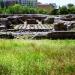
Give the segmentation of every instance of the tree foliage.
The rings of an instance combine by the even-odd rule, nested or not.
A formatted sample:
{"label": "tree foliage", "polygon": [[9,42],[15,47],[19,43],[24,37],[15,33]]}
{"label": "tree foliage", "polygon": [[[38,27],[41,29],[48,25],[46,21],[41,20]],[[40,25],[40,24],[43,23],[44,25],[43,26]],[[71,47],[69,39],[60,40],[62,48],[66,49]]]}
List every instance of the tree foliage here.
{"label": "tree foliage", "polygon": [[59,13],[62,14],[68,14],[68,10],[66,6],[63,6],[59,8]]}
{"label": "tree foliage", "polygon": [[48,14],[48,12],[43,9],[38,8],[36,7],[37,8],[25,6],[18,4],[14,4],[16,5],[8,6],[9,7],[0,8],[0,14]]}
{"label": "tree foliage", "polygon": [[60,9],[56,10],[54,9],[52,12],[53,15],[57,15],[61,14],[59,15],[66,14],[75,14],[75,5],[74,5],[70,3],[71,4],[66,5],[68,6],[62,6],[58,8]]}
{"label": "tree foliage", "polygon": [[71,4],[65,5],[67,6],[62,6],[57,9],[53,9],[50,13],[43,9],[37,7],[35,8],[36,7],[31,7],[25,6],[18,4],[16,4],[14,5],[2,8],[0,6],[0,14],[48,14],[57,15],[61,14],[59,15],[66,14],[75,14],[75,5]]}
{"label": "tree foliage", "polygon": [[70,3],[70,4],[67,5],[68,8],[70,8],[74,6],[74,5]]}

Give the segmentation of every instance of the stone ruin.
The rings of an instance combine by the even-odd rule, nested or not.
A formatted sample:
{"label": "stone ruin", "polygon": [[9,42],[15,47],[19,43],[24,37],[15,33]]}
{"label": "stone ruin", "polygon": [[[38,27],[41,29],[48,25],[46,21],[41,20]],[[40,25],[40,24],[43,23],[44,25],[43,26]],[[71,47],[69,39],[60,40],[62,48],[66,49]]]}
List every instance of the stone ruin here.
{"label": "stone ruin", "polygon": [[[44,21],[42,20],[46,19],[47,16],[39,15],[35,15],[29,14],[27,15],[15,15],[7,16],[6,18],[10,21],[11,21],[12,24],[24,24],[25,21],[32,20],[33,23],[35,24],[36,24],[35,21],[35,20]],[[3,17],[5,17],[4,15]],[[49,20],[49,19],[48,18],[48,20]],[[35,22],[33,22],[33,21],[34,21]]]}
{"label": "stone ruin", "polygon": [[[5,29],[5,30],[12,29],[14,30],[14,25],[23,24],[24,24],[25,21],[28,25],[29,24],[33,26],[34,24],[38,24],[38,22],[42,23],[43,24],[52,24],[54,27],[54,33],[52,30],[50,34],[45,37],[48,38],[47,36],[51,37],[52,38],[56,37],[57,38],[61,37],[59,38],[65,38],[69,37],[70,38],[74,38],[72,37],[73,35],[75,39],[75,36],[74,35],[75,33],[73,33],[72,33],[68,31],[75,27],[75,22],[70,24],[69,26],[67,23],[67,21],[74,21],[75,20],[75,16],[69,15],[65,16],[61,18],[60,17],[61,21],[62,22],[54,23],[54,19],[56,18],[52,17],[44,16],[40,15],[42,16],[38,15],[33,15],[29,14],[31,15],[0,15],[0,30]],[[7,37],[8,38],[15,38],[13,36],[15,35],[9,34],[2,34],[4,35],[0,35],[1,38]],[[32,32],[36,31],[35,32],[41,31],[39,32],[47,32],[49,31],[45,29],[45,31],[42,31],[42,29],[33,29],[35,30],[31,29],[31,33]],[[45,36],[38,36],[39,38],[43,37],[42,38]],[[66,25],[65,23],[66,21]],[[15,30],[14,32],[16,32]],[[11,30],[10,31],[11,33]]]}
{"label": "stone ruin", "polygon": [[55,32],[51,32],[47,34],[47,38],[50,39],[75,39],[75,32],[67,31],[53,31]]}
{"label": "stone ruin", "polygon": [[63,17],[61,17],[61,20],[66,21],[75,21],[75,15],[67,15]]}
{"label": "stone ruin", "polygon": [[13,24],[23,24],[24,23],[22,19],[22,16],[10,16],[6,18]]}
{"label": "stone ruin", "polygon": [[37,20],[35,19],[27,19],[27,24],[38,24]]}
{"label": "stone ruin", "polygon": [[0,26],[4,26],[3,29],[12,29],[14,27],[10,24],[12,23],[6,18],[0,18],[0,21],[1,25]]}
{"label": "stone ruin", "polygon": [[48,17],[41,22],[44,24],[53,24],[54,22],[54,18],[50,18]]}
{"label": "stone ruin", "polygon": [[54,30],[57,31],[67,31],[67,25],[63,25],[65,24],[60,22],[55,24],[54,25]]}
{"label": "stone ruin", "polygon": [[60,18],[61,22],[64,22],[65,25],[67,25],[67,29],[68,31],[73,29],[74,27],[75,29],[75,15],[73,14],[68,14],[70,15],[66,15]]}
{"label": "stone ruin", "polygon": [[13,34],[11,33],[7,34],[0,34],[0,38],[10,39],[14,39],[15,38]]}

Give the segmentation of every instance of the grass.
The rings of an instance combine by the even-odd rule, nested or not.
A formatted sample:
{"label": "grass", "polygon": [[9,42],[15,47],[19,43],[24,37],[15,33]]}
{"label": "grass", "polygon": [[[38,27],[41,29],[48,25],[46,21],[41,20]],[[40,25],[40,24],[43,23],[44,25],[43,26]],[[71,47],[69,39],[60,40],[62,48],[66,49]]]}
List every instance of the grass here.
{"label": "grass", "polygon": [[0,40],[0,75],[75,75],[75,40]]}

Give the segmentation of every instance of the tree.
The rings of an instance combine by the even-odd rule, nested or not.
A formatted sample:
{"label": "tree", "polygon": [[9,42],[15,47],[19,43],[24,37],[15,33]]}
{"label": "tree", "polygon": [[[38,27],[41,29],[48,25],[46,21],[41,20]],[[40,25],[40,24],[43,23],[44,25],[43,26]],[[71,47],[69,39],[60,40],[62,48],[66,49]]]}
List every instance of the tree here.
{"label": "tree", "polygon": [[68,8],[70,8],[74,6],[74,5],[70,3],[70,4],[67,5]]}
{"label": "tree", "polygon": [[70,7],[68,10],[70,15],[71,14],[75,14],[75,6]]}
{"label": "tree", "polygon": [[68,10],[66,6],[63,6],[59,8],[59,13],[62,14],[68,14]]}
{"label": "tree", "polygon": [[2,14],[3,10],[0,6],[0,14]]}
{"label": "tree", "polygon": [[53,15],[58,15],[59,14],[58,10],[60,9],[55,9],[50,13]]}

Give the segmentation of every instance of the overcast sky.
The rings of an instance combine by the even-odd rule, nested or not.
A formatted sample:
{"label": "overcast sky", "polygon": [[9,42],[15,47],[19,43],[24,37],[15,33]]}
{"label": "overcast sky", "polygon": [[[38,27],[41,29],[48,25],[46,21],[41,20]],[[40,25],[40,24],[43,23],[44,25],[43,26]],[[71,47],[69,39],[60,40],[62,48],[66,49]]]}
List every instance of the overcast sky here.
{"label": "overcast sky", "polygon": [[71,3],[73,3],[74,5],[75,1],[75,0],[38,0],[39,2],[46,3],[56,3],[56,4],[61,6],[64,5]]}

